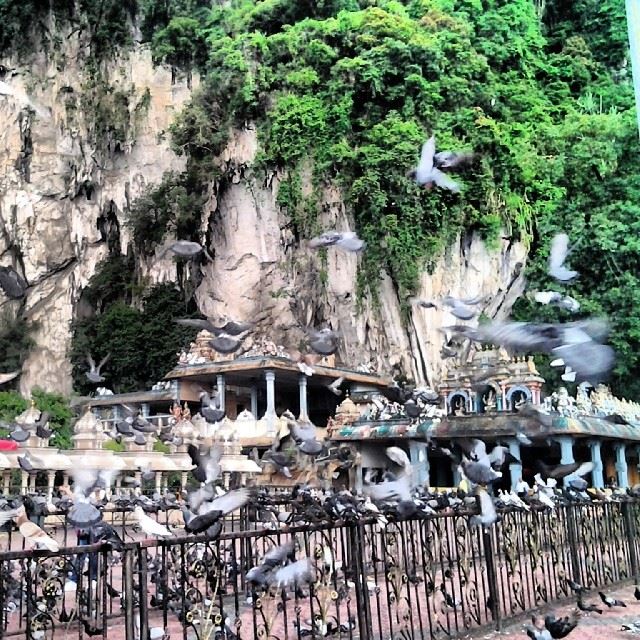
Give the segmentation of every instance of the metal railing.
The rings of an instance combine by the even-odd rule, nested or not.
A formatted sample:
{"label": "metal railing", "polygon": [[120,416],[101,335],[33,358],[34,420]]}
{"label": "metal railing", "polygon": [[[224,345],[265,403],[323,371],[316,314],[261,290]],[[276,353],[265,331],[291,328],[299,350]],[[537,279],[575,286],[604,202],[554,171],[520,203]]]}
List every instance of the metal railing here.
{"label": "metal railing", "polygon": [[[509,511],[501,514],[501,521],[488,530],[470,526],[469,515],[449,514],[381,524],[377,521],[340,522],[312,527],[294,527],[271,531],[228,531],[215,540],[202,535],[127,542],[119,550],[103,544],[66,548],[55,554],[22,550],[0,553],[0,637],[69,638],[90,635],[129,640],[162,637],[205,640],[331,638],[387,639],[456,638],[475,629],[498,628],[507,620],[534,608],[573,597],[566,580],[570,579],[594,590],[638,577],[640,502],[559,505],[552,511]],[[313,561],[313,582],[286,590],[274,588],[259,590],[245,581],[246,572],[258,563],[272,547],[294,540],[297,558],[308,557]]]}

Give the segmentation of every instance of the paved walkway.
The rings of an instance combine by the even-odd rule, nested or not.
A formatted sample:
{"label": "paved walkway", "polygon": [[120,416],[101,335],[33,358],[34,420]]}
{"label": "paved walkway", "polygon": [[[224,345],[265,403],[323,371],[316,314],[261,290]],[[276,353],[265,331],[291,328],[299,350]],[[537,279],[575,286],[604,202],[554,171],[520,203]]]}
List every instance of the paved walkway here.
{"label": "paved walkway", "polygon": [[[623,624],[640,621],[640,602],[634,598],[634,586],[629,586],[624,588],[606,591],[607,595],[612,595],[626,603],[628,608],[615,607],[609,610],[601,601],[597,592],[593,591],[586,594],[584,601],[589,604],[596,603],[604,610],[603,614],[582,612],[582,617],[577,628],[568,636],[569,640],[631,640],[640,636],[621,629]],[[530,618],[518,624],[506,626],[503,632],[498,632],[468,635],[475,640],[529,640],[525,630]],[[551,607],[541,613],[552,613],[558,617],[568,615],[576,607],[571,605],[566,605],[555,607]]]}

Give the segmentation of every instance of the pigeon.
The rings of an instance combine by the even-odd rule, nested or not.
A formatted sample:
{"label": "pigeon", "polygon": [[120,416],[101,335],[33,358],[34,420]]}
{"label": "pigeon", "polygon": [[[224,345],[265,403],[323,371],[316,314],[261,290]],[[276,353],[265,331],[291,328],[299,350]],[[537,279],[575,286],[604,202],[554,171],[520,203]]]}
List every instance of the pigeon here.
{"label": "pigeon", "polygon": [[214,401],[209,394],[203,390],[200,394],[201,407],[200,412],[207,422],[214,424],[222,420],[225,415],[224,409],[219,406],[219,398],[216,394]]}
{"label": "pigeon", "polygon": [[324,451],[324,444],[320,442],[316,439],[316,428],[310,421],[289,421],[288,424],[292,438],[296,443],[300,452],[312,456],[316,456]]}
{"label": "pigeon", "polygon": [[340,387],[344,381],[344,377],[339,377],[330,384],[326,385],[329,390],[335,395],[339,397],[343,393],[340,389]]}
{"label": "pigeon", "polygon": [[104,365],[109,359],[111,354],[109,352],[100,362],[97,368],[95,362],[90,354],[86,354],[87,362],[90,368],[89,371],[85,372],[87,379],[91,382],[95,384],[103,382],[106,378],[101,374],[101,370]]}
{"label": "pigeon", "polygon": [[7,373],[0,373],[0,385],[3,385],[13,380],[21,374],[21,370],[19,370]]}
{"label": "pigeon", "polygon": [[472,525],[488,528],[498,520],[498,516],[496,511],[494,502],[491,496],[484,488],[478,486],[476,490],[476,494],[479,504],[479,514],[472,516],[471,521]]}
{"label": "pigeon", "polygon": [[292,477],[289,467],[292,463],[291,459],[287,454],[270,450],[263,455],[262,460],[270,463],[274,465],[278,472],[282,473],[285,477],[290,478]]}
{"label": "pigeon", "polygon": [[443,172],[457,168],[469,159],[468,154],[456,154],[453,152],[442,152],[438,154],[435,153],[436,145],[435,140],[435,136],[431,136],[422,147],[421,154],[418,166],[409,173],[419,185],[427,189],[431,189],[435,185],[439,187],[447,189],[454,193],[460,193],[460,185]]}
{"label": "pigeon", "polygon": [[572,313],[575,313],[580,310],[580,303],[573,298],[554,291],[549,291],[545,292],[536,292],[534,295],[535,300],[540,303],[546,305],[550,304],[566,310]]}
{"label": "pigeon", "polygon": [[573,591],[578,594],[586,593],[589,590],[582,585],[570,579],[566,579],[566,583],[569,588]]}
{"label": "pigeon", "polygon": [[419,306],[427,309],[431,308],[438,309],[437,303],[430,300],[421,299],[416,297],[409,298],[409,303],[413,305]]}
{"label": "pigeon", "polygon": [[16,428],[10,432],[9,437],[16,442],[24,442],[28,440],[32,435],[30,431],[25,430],[20,426],[16,424]]}
{"label": "pigeon", "polygon": [[337,350],[338,345],[337,340],[339,335],[327,327],[318,331],[312,329],[308,329],[307,332],[310,338],[309,345],[312,350],[320,355],[327,356],[334,354]]}
{"label": "pigeon", "polygon": [[603,612],[603,610],[599,608],[594,604],[586,604],[580,599],[578,599],[577,606],[581,611],[597,613],[601,615]]}
{"label": "pigeon", "polygon": [[149,536],[162,537],[173,537],[173,533],[163,525],[146,515],[141,506],[136,506],[134,509],[134,516],[143,532]]}
{"label": "pigeon", "polygon": [[411,470],[411,462],[405,451],[398,447],[392,446],[394,447],[387,447],[385,450],[386,456],[391,460],[397,465],[402,467],[405,473],[409,473]]}
{"label": "pigeon", "polygon": [[625,607],[626,609],[626,604],[622,601],[606,595],[606,594],[600,591],[599,595],[603,603],[607,605],[608,608],[617,607]]}
{"label": "pigeon", "polygon": [[24,297],[28,288],[26,281],[21,277],[13,267],[0,266],[0,287],[7,297],[11,299],[17,300]]}
{"label": "pigeon", "polygon": [[469,320],[477,315],[477,311],[470,306],[457,299],[447,295],[442,302],[444,306],[449,308],[452,315],[461,320]]}
{"label": "pigeon", "polygon": [[486,464],[482,462],[474,462],[464,459],[462,460],[461,466],[462,470],[469,481],[475,484],[486,485],[502,477],[502,473],[494,471],[490,464]]}
{"label": "pigeon", "polygon": [[49,536],[37,525],[28,519],[24,507],[20,507],[15,517],[15,521],[18,526],[20,532],[27,542],[38,548],[44,548],[52,552],[59,551],[59,543]]}
{"label": "pigeon", "polygon": [[312,581],[312,564],[310,558],[304,558],[278,569],[274,571],[269,583],[277,588],[285,588],[294,585],[300,585]]}
{"label": "pigeon", "polygon": [[192,327],[200,330],[204,330],[208,331],[213,334],[215,334],[216,327],[210,321],[206,319],[194,318],[180,318],[173,321],[182,326]]}
{"label": "pigeon", "polygon": [[207,483],[212,483],[216,481],[221,473],[220,461],[223,454],[223,448],[219,445],[212,447],[207,455],[201,455],[197,446],[190,444],[188,446],[188,453],[195,467],[192,471],[193,476],[198,482]]}
{"label": "pigeon", "polygon": [[321,248],[331,246],[336,246],[348,252],[360,252],[365,248],[366,243],[358,237],[356,233],[351,231],[344,232],[328,231],[319,236],[315,237],[309,241],[308,246],[313,249]]}
{"label": "pigeon", "polygon": [[161,259],[170,251],[180,258],[192,259],[202,253],[213,263],[213,259],[204,247],[196,242],[181,240],[173,242],[166,248],[159,257]]}
{"label": "pigeon", "polygon": [[567,282],[572,280],[579,276],[578,272],[568,269],[564,264],[566,258],[569,252],[568,246],[569,242],[569,238],[565,233],[555,235],[552,240],[550,252],[548,273],[555,279],[562,282]]}
{"label": "pigeon", "polygon": [[228,334],[222,333],[209,341],[209,346],[219,353],[225,355],[233,353],[239,349],[242,343],[241,339],[238,339]]}
{"label": "pigeon", "polygon": [[559,619],[552,614],[546,616],[544,620],[546,629],[550,632],[551,636],[554,640],[564,638],[567,636],[577,627],[580,615],[578,611],[574,611],[571,617],[567,616]]}
{"label": "pigeon", "polygon": [[567,477],[581,477],[593,471],[593,462],[562,464],[554,466],[549,466],[541,460],[537,460],[537,466],[541,473],[542,477],[547,478],[559,479]]}

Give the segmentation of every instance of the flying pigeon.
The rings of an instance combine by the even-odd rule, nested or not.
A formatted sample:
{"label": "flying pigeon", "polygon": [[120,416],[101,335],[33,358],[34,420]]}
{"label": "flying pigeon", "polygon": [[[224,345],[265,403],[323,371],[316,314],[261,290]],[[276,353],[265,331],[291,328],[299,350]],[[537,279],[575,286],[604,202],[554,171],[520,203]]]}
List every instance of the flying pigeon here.
{"label": "flying pigeon", "polygon": [[555,279],[562,282],[567,282],[572,280],[579,276],[578,271],[573,271],[567,268],[564,263],[569,252],[568,246],[569,242],[569,238],[565,233],[555,235],[552,240],[549,258],[549,266],[548,273]]}
{"label": "flying pigeon", "polygon": [[90,354],[86,354],[87,362],[90,368],[89,371],[85,372],[87,379],[91,382],[95,384],[103,382],[106,378],[101,374],[101,370],[104,365],[109,359],[111,355],[109,352],[100,362],[97,368],[95,362]]}
{"label": "flying pigeon", "polygon": [[348,252],[359,252],[363,250],[366,245],[364,241],[359,238],[355,232],[349,231],[345,232],[329,231],[310,240],[308,246],[313,249],[321,248],[331,246],[336,246]]}

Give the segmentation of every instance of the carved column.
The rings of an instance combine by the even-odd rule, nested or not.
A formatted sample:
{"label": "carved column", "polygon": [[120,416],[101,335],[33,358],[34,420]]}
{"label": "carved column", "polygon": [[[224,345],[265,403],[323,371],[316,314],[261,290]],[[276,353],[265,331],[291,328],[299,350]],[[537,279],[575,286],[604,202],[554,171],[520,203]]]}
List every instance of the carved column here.
{"label": "carved column", "polygon": [[275,406],[275,373],[272,371],[266,371],[265,374],[266,385],[267,405],[266,412],[264,417],[267,423],[268,429],[268,435],[275,435],[275,421],[276,417]]}
{"label": "carved column", "polygon": [[299,376],[299,401],[300,409],[299,420],[308,420],[307,392],[307,376],[303,374]]}
{"label": "carved column", "polygon": [[162,483],[163,473],[160,471],[156,471],[155,476],[155,490],[157,493],[161,493],[162,489]]}
{"label": "carved column", "polygon": [[9,495],[11,492],[11,470],[4,470],[2,475],[3,485],[3,493]]}
{"label": "carved column", "polygon": [[628,468],[626,458],[626,443],[614,443],[614,449],[616,460],[615,467],[617,474],[617,483],[620,488],[628,488],[629,484],[628,475]]}
{"label": "carved column", "polygon": [[142,403],[141,406],[141,410],[142,416],[146,418],[150,415],[150,408],[148,403]]}
{"label": "carved column", "polygon": [[591,460],[594,466],[592,473],[592,486],[595,488],[604,488],[603,465],[601,455],[601,440],[593,440],[588,443],[591,450]]}
{"label": "carved column", "polygon": [[226,385],[224,373],[217,375],[217,391],[219,402],[220,409],[226,411]]}
{"label": "carved column", "polygon": [[27,494],[28,490],[29,475],[25,472],[26,471],[21,470],[21,494],[23,495]]}
{"label": "carved column", "polygon": [[430,465],[427,453],[427,443],[418,441],[412,440],[409,443],[409,450],[412,467],[415,474],[414,478],[418,486],[430,486]]}
{"label": "carved column", "polygon": [[[572,437],[568,436],[561,436],[556,438],[556,440],[560,445],[561,453],[561,457],[560,464],[573,464],[575,461],[573,451],[573,446],[574,442]],[[569,484],[566,478],[563,481],[565,487]]]}
{"label": "carved column", "polygon": [[47,489],[48,498],[51,499],[53,495],[54,488],[55,482],[55,470],[49,470],[47,473],[47,478],[48,482]]}
{"label": "carved column", "polygon": [[510,454],[516,458],[520,462],[511,462],[509,466],[511,486],[511,490],[515,492],[518,484],[522,478],[521,445],[519,441],[516,438],[509,440],[508,445]]}
{"label": "carved column", "polygon": [[250,389],[251,395],[251,412],[254,418],[258,420],[258,392],[257,388],[254,384]]}
{"label": "carved column", "polygon": [[456,487],[460,484],[462,477],[459,470],[458,469],[458,463],[452,461],[451,465],[453,477],[453,486]]}

